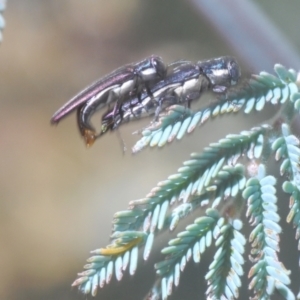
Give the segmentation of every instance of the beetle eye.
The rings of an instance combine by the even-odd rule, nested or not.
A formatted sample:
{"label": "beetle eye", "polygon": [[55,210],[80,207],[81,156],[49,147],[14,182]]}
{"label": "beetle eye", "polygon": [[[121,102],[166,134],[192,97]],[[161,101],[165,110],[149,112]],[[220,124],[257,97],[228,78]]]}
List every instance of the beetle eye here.
{"label": "beetle eye", "polygon": [[155,58],[157,59],[153,59],[152,62],[153,66],[156,71],[158,76],[160,77],[158,78],[164,78],[164,77],[166,74],[166,67],[160,58]]}
{"label": "beetle eye", "polygon": [[152,61],[152,65],[154,68],[155,69],[159,68],[158,67],[158,63],[154,58]]}

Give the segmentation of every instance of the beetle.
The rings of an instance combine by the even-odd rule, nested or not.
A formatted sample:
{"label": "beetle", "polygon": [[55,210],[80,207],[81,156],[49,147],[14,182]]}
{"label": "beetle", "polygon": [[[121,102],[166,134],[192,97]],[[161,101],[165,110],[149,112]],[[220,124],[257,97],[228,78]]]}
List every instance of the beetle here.
{"label": "beetle", "polygon": [[[130,97],[120,105],[120,107],[117,112],[113,109],[107,111],[103,118],[100,135],[102,135],[106,130],[112,126],[115,127],[125,118],[127,120],[133,117],[137,117],[147,112],[152,113],[153,109],[159,110],[161,106],[167,104],[166,98],[173,98],[173,94],[180,98],[185,92],[186,86],[190,91],[193,87],[197,92],[200,91],[200,83],[197,87],[197,82],[199,79],[199,68],[194,64],[185,62],[168,72],[168,75],[162,80],[158,82],[151,88],[150,93],[144,88],[139,96],[140,97]],[[81,121],[79,117],[78,122],[79,129]],[[159,99],[164,99],[163,102]]]}
{"label": "beetle", "polygon": [[226,92],[227,88],[237,84],[239,79],[241,75],[241,71],[239,66],[235,58],[228,56],[216,58],[204,61],[198,61],[197,64],[201,70],[202,74],[207,77],[210,83],[210,88],[213,92],[218,93],[222,93]]}
{"label": "beetle", "polygon": [[[124,97],[124,99],[136,99],[133,101],[141,102],[143,98],[143,105],[152,102],[152,99],[157,97],[165,91],[169,90],[172,86],[174,88],[181,85],[185,77],[192,79],[192,77],[197,77],[199,72],[195,66],[185,63],[181,65],[182,70],[179,72],[173,71],[171,76],[167,76],[152,87],[146,86],[138,93],[127,93],[127,98]],[[90,101],[78,108],[77,113],[77,120],[80,133],[84,137],[86,145],[89,147],[93,144],[97,136],[96,132],[92,126],[88,123],[93,113],[95,112],[97,104],[93,105],[95,104],[92,98]],[[122,110],[124,100],[120,102],[119,106],[112,109],[112,114],[117,116],[117,112]]]}
{"label": "beetle", "polygon": [[57,124],[62,119],[78,108],[82,108],[81,112],[82,125],[81,132],[83,136],[92,134],[94,130],[89,121],[92,114],[97,110],[113,102],[121,100],[121,98],[128,94],[134,95],[138,94],[142,86],[149,90],[152,85],[164,77],[166,73],[166,68],[161,57],[153,55],[139,62],[126,65],[117,69],[108,75],[100,79],[89,86],[76,95],[58,110],[54,114],[51,119],[51,124]]}
{"label": "beetle", "polygon": [[233,57],[225,56],[204,61],[200,61],[193,63],[186,61],[180,61],[172,71],[162,80],[157,83],[151,90],[151,96],[145,92],[141,95],[140,99],[132,98],[122,103],[120,109],[116,114],[114,110],[109,110],[102,116],[100,137],[109,130],[114,130],[122,123],[146,115],[155,114],[157,116],[160,111],[171,105],[181,103],[187,103],[189,106],[191,101],[200,98],[202,92],[206,90],[210,90],[215,93],[225,93],[228,88],[236,84],[241,76],[241,72],[237,62]]}

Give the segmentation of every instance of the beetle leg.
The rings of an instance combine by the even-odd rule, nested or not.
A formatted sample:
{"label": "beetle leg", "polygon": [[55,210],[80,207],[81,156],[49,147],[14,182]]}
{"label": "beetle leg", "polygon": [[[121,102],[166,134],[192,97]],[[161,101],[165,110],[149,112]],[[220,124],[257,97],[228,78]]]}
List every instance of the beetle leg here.
{"label": "beetle leg", "polygon": [[212,88],[213,92],[218,93],[225,93],[227,89],[227,87],[225,86],[220,86],[216,85]]}
{"label": "beetle leg", "polygon": [[124,140],[120,131],[119,132],[119,127],[117,127],[116,130],[117,135],[120,142],[120,146],[122,147],[123,156],[127,150],[126,144]]}
{"label": "beetle leg", "polygon": [[83,121],[82,116],[84,112],[86,105],[83,105],[77,109],[77,120],[80,133],[83,138],[84,138],[86,146],[88,147],[92,146],[96,138],[96,134],[95,130],[91,127],[86,125]]}
{"label": "beetle leg", "polygon": [[[119,94],[120,90],[119,86],[115,85],[114,88],[106,91],[106,96],[104,93],[101,98],[93,99],[78,109],[77,119],[80,132],[85,141],[85,142],[88,147],[92,146],[92,145],[97,137],[96,131],[92,125],[91,126],[90,120],[92,116],[98,109],[102,108],[104,103],[107,105],[117,100],[116,99]],[[102,99],[107,96],[105,103]],[[102,133],[102,128],[101,131]]]}

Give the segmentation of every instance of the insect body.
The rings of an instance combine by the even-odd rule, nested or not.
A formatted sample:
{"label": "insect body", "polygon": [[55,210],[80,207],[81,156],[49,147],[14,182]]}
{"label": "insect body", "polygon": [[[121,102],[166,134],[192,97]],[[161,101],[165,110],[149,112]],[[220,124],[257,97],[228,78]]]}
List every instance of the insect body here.
{"label": "insect body", "polygon": [[120,109],[116,114],[112,109],[102,116],[102,123],[100,136],[109,130],[114,130],[122,123],[145,115],[156,114],[160,111],[171,105],[185,102],[189,105],[192,100],[198,99],[203,91],[207,90],[211,90],[216,93],[222,93],[226,92],[227,88],[237,83],[241,75],[239,67],[235,59],[231,57],[226,56],[205,61],[200,61],[194,64],[193,63],[184,61],[177,66],[167,75],[165,79],[158,82],[151,90],[151,98],[147,93],[143,93],[139,99],[135,98],[129,99],[121,105]]}
{"label": "insect body", "polygon": [[169,72],[169,73],[165,78],[154,85],[149,93],[144,89],[139,98],[138,97],[130,98],[126,101],[124,101],[117,112],[112,109],[102,116],[102,122],[101,131],[100,135],[104,134],[109,129],[115,129],[122,122],[131,120],[131,119],[140,117],[144,115],[149,115],[154,113],[158,114],[160,110],[183,99],[182,101],[188,100],[190,95],[196,93],[198,97],[201,91],[201,86],[205,86],[203,80],[208,83],[205,77],[200,77],[200,72],[198,66],[192,63],[184,62]]}
{"label": "insect body", "polygon": [[124,66],[112,72],[112,73],[97,81],[85,89],[75,96],[57,111],[53,116],[51,120],[51,124],[55,124],[77,108],[81,108],[78,116],[80,123],[80,132],[86,139],[92,143],[95,131],[90,122],[91,115],[97,110],[115,101],[121,101],[122,98],[127,95],[137,95],[141,87],[145,87],[148,91],[155,82],[165,77],[166,68],[160,57],[156,56],[152,56],[140,62]]}

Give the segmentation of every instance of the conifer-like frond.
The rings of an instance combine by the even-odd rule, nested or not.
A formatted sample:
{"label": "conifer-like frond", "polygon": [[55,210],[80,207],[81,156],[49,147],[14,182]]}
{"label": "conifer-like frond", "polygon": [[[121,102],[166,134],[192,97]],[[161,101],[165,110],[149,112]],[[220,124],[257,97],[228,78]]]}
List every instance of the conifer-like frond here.
{"label": "conifer-like frond", "polygon": [[[286,175],[290,180],[283,182],[283,188],[284,192],[290,194],[290,201],[289,205],[290,211],[286,219],[288,223],[292,222],[294,227],[296,228],[296,238],[298,240],[298,249],[300,249],[300,240],[299,241],[300,234],[300,149],[299,147],[300,143],[299,138],[292,134],[288,125],[284,123],[281,127],[282,129],[282,136],[278,138],[273,142],[272,147],[275,152],[275,156],[276,160],[281,160],[280,171],[281,175]],[[299,110],[300,94],[296,93],[293,98],[295,105],[295,109]],[[296,298],[299,299],[300,297],[300,292]]]}
{"label": "conifer-like frond", "polygon": [[242,222],[238,219],[230,219],[223,223],[220,224],[215,235],[216,242],[215,243],[217,250],[214,256],[214,260],[209,267],[209,271],[205,277],[208,283],[208,288],[206,292],[207,299],[237,299],[239,296],[239,289],[241,285],[241,280],[240,278],[243,274],[243,270],[242,266],[244,263],[243,252],[244,254],[244,246],[246,242],[245,237],[239,232],[242,228]]}
{"label": "conifer-like frond", "polygon": [[204,277],[207,283],[206,299],[238,299],[242,280],[246,239],[241,232],[244,227],[242,217],[244,210],[249,224],[253,228],[248,239],[251,248],[249,259],[252,265],[248,273],[249,287],[254,299],[260,300],[271,299],[271,295],[276,291],[280,293],[284,299],[293,300],[295,296],[288,286],[290,282],[290,273],[279,259],[281,226],[276,197],[277,179],[266,173],[266,169],[262,162],[269,162],[273,155],[280,164],[280,174],[287,178],[282,187],[284,191],[290,195],[290,211],[287,217],[287,222],[292,222],[296,230],[296,238],[300,239],[300,139],[290,131],[289,123],[300,111],[299,77],[294,70],[287,70],[280,65],[275,65],[276,77],[265,72],[253,76],[246,85],[230,91],[225,98],[213,103],[196,113],[183,106],[176,105],[168,108],[157,123],[151,124],[143,134],[142,143],[135,149],[140,150],[146,146],[162,146],[176,138],[180,138],[208,119],[222,114],[244,110],[246,114],[262,110],[267,103],[281,105],[280,111],[270,122],[236,134],[229,134],[222,139],[205,147],[202,153],[192,153],[190,159],[184,162],[177,172],[158,184],[144,198],[131,201],[127,210],[115,213],[113,223],[112,243],[106,247],[92,251],[93,256],[89,259],[84,272],[78,274],[78,278],[73,284],[86,294],[96,295],[98,289],[109,283],[113,275],[120,281],[127,268],[132,276],[138,267],[138,251],[143,247],[143,259],[148,259],[157,234],[164,230],[173,231],[181,220],[201,206],[206,208],[206,215],[198,217],[181,232],[167,242],[162,250],[163,260],[155,264],[157,279],[146,299],[167,299],[180,283],[180,278],[188,262],[200,263],[202,254],[215,242],[216,253]]}
{"label": "conifer-like frond", "polygon": [[185,231],[179,233],[176,238],[169,241],[169,246],[161,250],[162,254],[166,255],[166,259],[155,264],[156,273],[160,276],[161,288],[161,293],[162,299],[165,299],[172,294],[172,286],[179,286],[180,276],[180,272],[183,272],[187,263],[192,258],[195,263],[199,263],[201,258],[201,254],[208,248],[211,246],[213,234],[220,231],[220,227],[224,222],[224,218],[221,218],[217,211],[212,209],[208,209],[205,216],[196,219],[193,224],[188,226]]}
{"label": "conifer-like frond", "polygon": [[267,176],[264,166],[260,164],[257,177],[249,179],[243,194],[248,206],[246,215],[249,217],[250,223],[254,228],[249,237],[249,241],[252,247],[250,259],[254,264],[250,270],[248,277],[252,279],[248,287],[254,291],[254,299],[269,299],[276,289],[287,299],[295,299],[295,296],[287,286],[290,282],[290,273],[279,260],[278,257],[281,228],[279,224],[280,217],[277,213],[277,201],[275,184],[277,180],[272,176]]}
{"label": "conifer-like frond", "polygon": [[81,291],[85,294],[91,293],[94,297],[97,293],[98,287],[102,288],[105,284],[109,284],[114,273],[117,280],[119,281],[123,278],[123,273],[129,265],[129,274],[134,275],[137,267],[138,257],[138,246],[144,242],[146,236],[143,232],[133,231],[135,232],[125,231],[123,232],[115,232],[112,236],[113,242],[105,248],[96,249],[96,250],[90,252],[95,255],[91,257],[87,260],[88,264],[83,267],[87,270],[77,274],[80,277],[73,282],[72,286],[79,286]]}
{"label": "conifer-like frond", "polygon": [[287,175],[291,178],[290,181],[294,186],[300,187],[300,151],[299,146],[300,142],[298,138],[294,135],[290,133],[290,129],[287,124],[283,123],[281,127],[282,129],[282,135],[273,142],[272,147],[273,151],[275,151],[275,156],[276,160],[283,160],[280,167],[280,171],[281,175]]}
{"label": "conifer-like frond", "polygon": [[[172,285],[178,286],[179,282],[180,274],[184,269],[187,262],[193,257],[193,261],[197,263],[200,262],[200,257],[207,247],[210,247],[213,237],[217,238],[222,230],[220,229],[223,225],[225,221],[215,209],[208,209],[206,212],[207,217],[201,217],[196,219],[193,224],[188,226],[185,231],[178,234],[177,237],[169,242],[169,246],[163,249],[162,253],[166,255],[166,260],[156,264],[157,273],[161,278],[161,288],[162,298],[164,299],[172,293]],[[228,200],[229,197],[236,197],[239,191],[243,189],[245,185],[244,168],[240,165],[233,167],[225,166],[222,171],[220,171],[213,185],[209,186],[204,194],[199,197],[195,196],[191,201],[191,205],[200,202],[199,199],[203,197],[207,199],[211,198],[215,199],[218,198],[218,204],[223,200]],[[223,193],[225,189],[228,193]],[[155,293],[152,289],[151,294]],[[213,206],[216,206],[215,201],[214,202]],[[154,289],[159,292],[157,288]]]}
{"label": "conifer-like frond", "polygon": [[[82,292],[95,294],[97,278],[101,278],[101,272],[105,273],[106,282],[103,278],[99,287],[104,287],[104,282],[109,283],[113,272],[113,266],[117,264],[128,251],[137,251],[138,246],[145,244],[143,257],[146,261],[150,254],[154,240],[155,231],[165,229],[165,223],[172,231],[179,221],[190,212],[200,205],[207,205],[210,199],[214,199],[211,207],[218,207],[222,199],[226,199],[230,197],[236,197],[239,191],[243,189],[245,184],[244,169],[241,165],[234,166],[239,158],[244,155],[251,159],[260,157],[262,152],[264,136],[270,131],[270,126],[263,125],[248,131],[244,131],[240,134],[230,135],[216,143],[209,145],[201,154],[195,153],[191,155],[191,160],[185,162],[183,167],[179,169],[177,174],[171,175],[167,180],[160,182],[156,188],[152,189],[145,199],[131,201],[128,210],[115,213],[113,223],[113,239],[122,234],[123,239],[117,239],[106,249],[95,250],[97,254],[110,256],[109,260],[105,259],[105,263],[100,265],[86,265],[87,271],[79,273],[79,277],[72,285],[79,285]],[[177,201],[184,202],[167,214],[169,206]],[[121,280],[122,276],[117,274],[119,269],[115,271],[117,280]],[[136,267],[136,260],[133,260],[134,271]],[[142,234],[142,238],[138,239]]]}
{"label": "conifer-like frond", "polygon": [[[256,127],[249,131],[244,131],[239,134],[232,134],[221,140],[217,143],[213,143],[206,147],[202,153],[195,153],[191,154],[191,159],[185,162],[182,167],[178,169],[178,173],[169,176],[167,180],[159,182],[157,187],[153,188],[145,198],[138,200],[131,201],[129,204],[130,210],[116,213],[113,223],[113,231],[138,230],[144,223],[144,231],[149,232],[153,232],[157,229],[159,230],[163,228],[163,223],[168,206],[178,200],[188,204],[182,206],[177,215],[186,215],[185,212],[189,212],[192,207],[188,202],[192,195],[199,195],[205,192],[205,188],[211,184],[211,180],[216,177],[224,164],[234,165],[241,156],[246,155],[249,159],[261,157],[263,146],[264,136],[270,130],[270,126],[266,125],[260,127]],[[206,202],[205,196],[202,200]]]}

